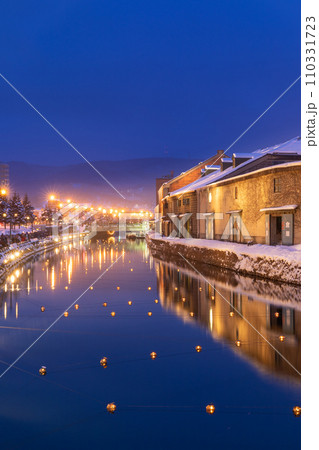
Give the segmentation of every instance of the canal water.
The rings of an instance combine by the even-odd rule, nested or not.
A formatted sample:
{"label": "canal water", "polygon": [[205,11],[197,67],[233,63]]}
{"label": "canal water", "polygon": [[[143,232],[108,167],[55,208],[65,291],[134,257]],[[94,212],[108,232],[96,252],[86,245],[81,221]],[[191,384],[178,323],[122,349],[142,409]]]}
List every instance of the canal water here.
{"label": "canal water", "polygon": [[[62,314],[61,319],[0,379],[0,449],[68,449],[108,448],[123,449],[184,449],[205,448],[228,449],[300,449],[300,417],[295,417],[292,408],[300,403],[300,316],[300,289],[296,287],[242,277],[235,274],[199,265],[197,269],[205,275],[205,280],[184,262],[167,262],[152,258],[144,241],[119,242],[112,237],[108,241],[75,248],[70,244],[40,256],[10,273],[1,289],[0,305],[1,373]],[[115,402],[117,408],[114,414],[106,412],[106,404]],[[205,413],[208,403],[216,407],[213,415]],[[40,366],[47,366],[47,376],[39,376]],[[109,359],[105,369],[100,364],[100,359],[105,356]],[[70,307],[68,318],[63,314],[73,302],[79,305]],[[157,358],[151,359],[150,352],[156,352]],[[195,346],[201,346],[202,350],[197,353]]]}

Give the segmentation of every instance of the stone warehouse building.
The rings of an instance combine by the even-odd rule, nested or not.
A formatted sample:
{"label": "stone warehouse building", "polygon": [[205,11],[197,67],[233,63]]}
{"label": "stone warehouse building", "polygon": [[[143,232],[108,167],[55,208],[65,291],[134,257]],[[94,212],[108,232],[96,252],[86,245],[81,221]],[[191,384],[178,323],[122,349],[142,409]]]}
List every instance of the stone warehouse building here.
{"label": "stone warehouse building", "polygon": [[[214,165],[204,167],[200,177],[196,180],[175,190],[169,189],[173,184],[171,179],[167,191],[164,184],[158,191],[160,202],[158,209],[160,213],[161,231],[165,236],[174,235],[185,237],[185,228],[188,233],[186,237],[223,240],[246,243],[257,243],[273,245],[290,245],[300,243],[301,227],[301,142],[299,137],[285,143],[248,154],[233,154],[232,159],[220,158],[220,166]],[[184,184],[180,178],[179,183]]]}

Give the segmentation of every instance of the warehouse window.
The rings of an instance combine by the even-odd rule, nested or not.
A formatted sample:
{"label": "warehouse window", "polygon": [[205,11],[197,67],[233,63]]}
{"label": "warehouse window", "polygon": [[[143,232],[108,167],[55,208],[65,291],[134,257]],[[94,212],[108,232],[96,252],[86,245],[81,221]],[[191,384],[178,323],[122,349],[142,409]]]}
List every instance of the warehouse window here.
{"label": "warehouse window", "polygon": [[278,193],[282,191],[281,190],[280,178],[274,178],[274,193]]}
{"label": "warehouse window", "polygon": [[239,188],[235,187],[234,192],[234,198],[237,199],[238,197],[238,189]]}

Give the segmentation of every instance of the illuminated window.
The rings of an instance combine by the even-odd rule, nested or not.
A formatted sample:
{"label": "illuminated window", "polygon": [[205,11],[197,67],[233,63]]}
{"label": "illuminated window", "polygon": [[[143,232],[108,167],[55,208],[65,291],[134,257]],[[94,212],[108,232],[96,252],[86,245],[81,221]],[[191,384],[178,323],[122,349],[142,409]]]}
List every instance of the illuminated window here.
{"label": "illuminated window", "polygon": [[281,192],[281,187],[280,178],[274,178],[274,193],[278,193]]}
{"label": "illuminated window", "polygon": [[209,195],[208,200],[210,204],[212,200],[212,194],[213,193],[209,192]]}

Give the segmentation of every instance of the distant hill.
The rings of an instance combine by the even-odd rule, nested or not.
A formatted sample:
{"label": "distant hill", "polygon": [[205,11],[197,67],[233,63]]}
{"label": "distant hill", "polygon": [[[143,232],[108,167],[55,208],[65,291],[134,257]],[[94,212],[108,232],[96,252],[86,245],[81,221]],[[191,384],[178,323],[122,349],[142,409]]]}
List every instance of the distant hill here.
{"label": "distant hill", "polygon": [[10,172],[10,181],[11,189],[17,191],[22,195],[27,192],[36,208],[42,206],[51,192],[57,193],[62,198],[71,198],[75,200],[108,206],[123,205],[137,206],[141,208],[153,208],[155,204],[155,178],[169,174],[172,170],[175,176],[191,167],[200,161],[194,159],[172,158],[142,158],[119,161],[95,161],[91,163],[126,197],[126,202],[86,163],[63,166],[45,166],[20,162],[9,162]]}

